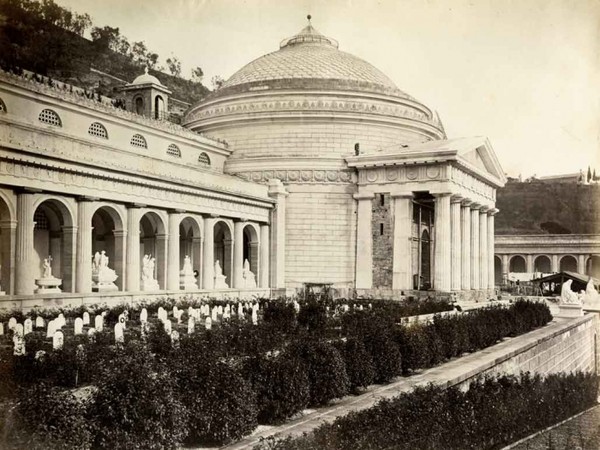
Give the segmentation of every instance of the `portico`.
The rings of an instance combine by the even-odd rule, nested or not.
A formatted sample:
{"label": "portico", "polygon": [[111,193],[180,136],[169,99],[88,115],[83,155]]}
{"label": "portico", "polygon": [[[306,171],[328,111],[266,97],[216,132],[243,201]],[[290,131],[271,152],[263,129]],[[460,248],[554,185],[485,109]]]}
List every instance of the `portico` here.
{"label": "portico", "polygon": [[[358,170],[358,192],[354,197],[357,202],[357,237],[356,288],[359,294],[367,294],[376,289],[389,289],[396,295],[407,294],[415,290],[431,290],[447,293],[455,292],[461,295],[477,298],[490,295],[494,287],[494,216],[498,211],[495,207],[495,190],[505,184],[505,178],[488,140],[482,137],[428,142],[391,149],[376,154],[347,157],[348,166]],[[378,276],[379,284],[374,284],[373,273],[390,270],[372,259],[385,232],[384,220],[392,220],[393,260],[391,282],[386,285],[384,277]],[[381,214],[381,209],[388,201],[387,216]],[[377,218],[373,216],[373,207],[378,208]]]}

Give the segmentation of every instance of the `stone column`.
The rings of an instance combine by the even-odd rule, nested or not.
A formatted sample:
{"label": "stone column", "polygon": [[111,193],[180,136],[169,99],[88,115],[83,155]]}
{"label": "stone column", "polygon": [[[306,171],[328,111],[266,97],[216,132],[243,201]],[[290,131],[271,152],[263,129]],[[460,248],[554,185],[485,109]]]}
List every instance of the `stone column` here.
{"label": "stone column", "polygon": [[551,257],[551,271],[555,273],[559,272],[559,264],[558,255],[554,254]]}
{"label": "stone column", "polygon": [[434,220],[435,231],[434,288],[437,291],[443,291],[447,292],[451,290],[451,222],[450,207],[451,193],[439,193],[434,195],[435,199],[435,222]]}
{"label": "stone column", "polygon": [[533,255],[531,254],[527,254],[526,257],[526,272],[529,273],[533,273],[534,271],[534,266]]}
{"label": "stone column", "polygon": [[461,244],[462,249],[461,262],[461,290],[471,290],[471,219],[470,206],[472,201],[466,199],[462,201],[461,214]]}
{"label": "stone column", "polygon": [[16,244],[17,226],[18,222],[15,220],[2,220],[0,223],[0,237],[1,241],[0,246],[2,249],[0,264],[0,283],[1,289],[9,295],[15,294],[15,273],[16,251]]}
{"label": "stone column", "polygon": [[180,282],[179,278],[180,268],[180,236],[179,231],[181,219],[181,214],[177,212],[169,212],[168,229],[168,250],[167,273],[167,282],[166,287],[168,290],[177,291],[180,289]]}
{"label": "stone column", "polygon": [[582,254],[579,254],[578,257],[578,273],[581,274],[585,275],[586,271],[585,269],[585,265],[586,255]]}
{"label": "stone column", "polygon": [[269,196],[276,201],[275,209],[271,212],[271,253],[270,257],[271,265],[271,288],[285,288],[285,263],[286,249],[285,245],[286,239],[286,198],[288,194],[282,182],[277,179],[272,179],[268,181]]}
{"label": "stone column", "polygon": [[112,264],[116,274],[118,277],[115,283],[120,291],[126,291],[126,266],[127,244],[127,230],[122,229],[113,231],[114,241],[114,255],[112,255]]}
{"label": "stone column", "polygon": [[488,208],[483,206],[480,210],[480,215],[479,224],[480,228],[479,237],[480,242],[479,251],[479,281],[480,289],[488,289],[488,245],[487,240],[488,236],[487,227],[487,214]]}
{"label": "stone column", "polygon": [[393,260],[393,271],[392,288],[396,290],[408,290],[412,289],[413,282],[412,277],[411,242],[412,222],[413,207],[412,202],[413,195],[411,191],[406,193],[396,193],[392,194],[394,205]]}
{"label": "stone column", "polygon": [[203,251],[203,238],[200,236],[197,237],[195,235],[192,239],[192,256],[191,254],[193,269],[198,271],[198,276],[196,280],[197,285],[201,285],[202,281],[203,263],[202,253]]}
{"label": "stone column", "polygon": [[212,290],[214,286],[214,226],[217,219],[213,217],[206,217],[204,220],[204,242],[203,255],[202,288],[208,290]]}
{"label": "stone column", "polygon": [[[502,275],[503,277],[509,273],[509,255],[505,254],[504,254],[502,255],[501,255]],[[504,284],[504,279],[502,281]]]}
{"label": "stone column", "polygon": [[86,294],[92,292],[92,218],[94,206],[94,201],[89,199],[80,199],[78,202],[78,228],[76,272],[76,288],[78,293]]}
{"label": "stone column", "polygon": [[461,214],[461,207],[462,197],[457,195],[451,197],[451,201],[451,266],[451,290],[456,291],[461,290],[462,278],[462,265],[461,261],[462,251]]}
{"label": "stone column", "polygon": [[269,288],[269,256],[270,251],[269,238],[270,231],[269,229],[269,225],[265,224],[260,224],[260,254],[259,283],[259,287],[264,288]]}
{"label": "stone column", "polygon": [[357,241],[356,254],[355,287],[358,289],[368,289],[372,288],[373,271],[372,258],[372,200],[375,194],[355,194],[354,197],[358,202],[357,211]]}
{"label": "stone column", "polygon": [[236,221],[234,224],[234,234],[233,247],[234,245],[233,254],[234,252],[233,261],[233,275],[231,287],[240,289],[243,284],[243,278],[242,274],[243,270],[243,230],[246,223],[243,221]]}
{"label": "stone column", "polygon": [[132,206],[127,209],[127,243],[126,258],[127,264],[126,273],[127,277],[126,290],[132,292],[139,292],[140,290],[141,271],[140,252],[140,227],[141,211],[140,207]]}
{"label": "stone column", "polygon": [[487,227],[488,237],[487,239],[488,243],[488,285],[489,289],[495,289],[495,220],[494,216],[498,213],[499,209],[493,208],[488,212],[487,222],[488,221]]}
{"label": "stone column", "polygon": [[[155,249],[156,265],[156,278],[158,282],[160,290],[166,289],[167,271],[168,266],[167,261],[168,256],[167,249],[168,238],[166,234],[157,234],[155,237],[155,241],[156,245]],[[177,266],[179,263],[177,260]]]}
{"label": "stone column", "polygon": [[16,242],[16,295],[30,295],[34,293],[36,274],[33,265],[33,251],[34,253],[33,238],[34,228],[35,224],[33,218],[35,212],[33,208],[34,198],[34,194],[27,192],[22,192],[17,195],[17,219]]}
{"label": "stone column", "polygon": [[63,292],[76,292],[76,277],[75,273],[76,263],[77,234],[78,228],[77,226],[63,226],[61,231],[62,253],[61,263],[62,269],[62,286]]}
{"label": "stone column", "polygon": [[471,289],[475,290],[480,289],[480,252],[479,245],[480,247],[479,238],[480,228],[479,223],[480,215],[479,210],[481,205],[474,202],[471,206],[471,242],[470,246],[471,256]]}
{"label": "stone column", "polygon": [[232,273],[233,275],[233,239],[224,239],[223,242],[224,250],[224,254],[222,264],[223,274],[226,275],[226,282],[229,287],[232,288],[233,280]]}

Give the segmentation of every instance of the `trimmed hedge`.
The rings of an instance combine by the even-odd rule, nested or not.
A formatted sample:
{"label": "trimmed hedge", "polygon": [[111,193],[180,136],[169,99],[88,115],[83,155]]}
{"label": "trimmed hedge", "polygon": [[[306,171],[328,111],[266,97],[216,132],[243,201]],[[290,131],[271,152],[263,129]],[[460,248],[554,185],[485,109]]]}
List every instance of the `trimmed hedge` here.
{"label": "trimmed hedge", "polygon": [[563,420],[596,404],[599,378],[592,374],[549,375],[546,379],[525,373],[519,377],[505,376],[474,382],[465,393],[458,386],[445,389],[431,385],[401,395],[391,400],[383,400],[373,407],[366,410],[351,413],[321,426],[312,433],[296,439],[290,438],[280,440],[268,439],[254,448],[258,450],[302,450],[383,449],[412,450],[417,448],[457,450],[470,449],[499,449],[526,436]]}

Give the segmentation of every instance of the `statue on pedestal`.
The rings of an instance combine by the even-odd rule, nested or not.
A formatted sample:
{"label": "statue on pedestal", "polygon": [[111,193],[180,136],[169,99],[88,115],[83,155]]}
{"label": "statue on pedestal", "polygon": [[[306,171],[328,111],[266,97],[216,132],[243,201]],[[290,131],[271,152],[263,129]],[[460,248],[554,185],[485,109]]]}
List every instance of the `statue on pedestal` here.
{"label": "statue on pedestal", "polygon": [[561,303],[566,304],[571,304],[575,305],[582,304],[577,294],[571,290],[571,285],[574,280],[568,280],[562,285],[561,292]]}
{"label": "statue on pedestal", "polygon": [[59,287],[62,283],[62,279],[55,278],[52,274],[51,261],[52,263],[52,256],[50,255],[43,260],[42,267],[42,273],[41,278],[34,280],[37,286],[36,293],[59,293],[62,291]]}
{"label": "statue on pedestal", "polygon": [[198,289],[190,257],[187,254],[184,259],[183,269],[180,272],[180,288],[186,290],[191,290]]}
{"label": "statue on pedestal", "polygon": [[561,286],[561,294],[559,306],[559,314],[555,317],[568,318],[583,317],[583,307],[581,297],[570,289],[573,280],[568,280]]}
{"label": "statue on pedestal", "polygon": [[214,289],[225,289],[229,288],[225,280],[226,280],[226,276],[223,275],[222,269],[220,265],[219,260],[216,260],[214,268]]}
{"label": "statue on pedestal", "polygon": [[584,298],[584,303],[589,304],[600,304],[600,295],[596,289],[595,288],[591,276],[586,286],[586,288]]}
{"label": "statue on pedestal", "polygon": [[150,255],[144,255],[142,263],[142,272],[141,287],[143,291],[155,291],[160,289],[158,282],[154,277],[155,267],[155,258]]}
{"label": "statue on pedestal", "polygon": [[243,284],[242,288],[256,288],[256,282],[255,275],[250,269],[250,264],[248,260],[249,259],[245,259],[243,266],[242,279]]}
{"label": "statue on pedestal", "polygon": [[93,258],[92,269],[92,290],[99,292],[116,291],[118,289],[114,282],[118,277],[113,269],[109,268],[109,258],[103,249],[100,253],[96,252]]}

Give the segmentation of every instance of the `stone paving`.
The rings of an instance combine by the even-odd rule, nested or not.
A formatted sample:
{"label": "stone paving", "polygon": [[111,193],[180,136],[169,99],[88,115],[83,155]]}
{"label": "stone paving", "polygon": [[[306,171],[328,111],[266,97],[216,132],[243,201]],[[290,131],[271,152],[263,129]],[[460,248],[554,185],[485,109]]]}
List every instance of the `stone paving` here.
{"label": "stone paving", "polygon": [[600,450],[600,405],[572,418],[567,420],[556,426],[543,431],[508,447],[505,450]]}

